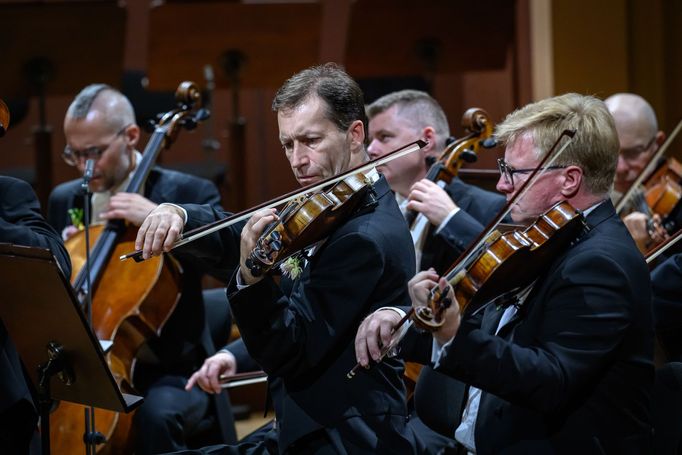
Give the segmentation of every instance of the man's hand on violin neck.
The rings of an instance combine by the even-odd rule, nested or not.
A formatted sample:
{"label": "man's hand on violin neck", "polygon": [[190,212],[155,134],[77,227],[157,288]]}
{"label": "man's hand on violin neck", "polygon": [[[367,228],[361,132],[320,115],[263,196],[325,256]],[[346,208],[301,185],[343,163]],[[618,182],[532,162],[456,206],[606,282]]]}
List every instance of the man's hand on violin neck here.
{"label": "man's hand on violin neck", "polygon": [[106,211],[100,214],[100,218],[108,220],[111,219],[123,219],[131,223],[136,226],[141,226],[145,219],[157,206],[157,204],[137,193],[130,193],[120,192],[112,196],[109,203]]}
{"label": "man's hand on violin neck", "polygon": [[254,213],[245,225],[241,232],[240,253],[240,274],[244,285],[252,285],[263,279],[263,276],[254,276],[247,265],[247,261],[256,247],[259,239],[268,225],[273,222],[279,220],[275,209],[271,208],[267,208],[258,211]]}
{"label": "man's hand on violin neck", "polygon": [[453,210],[457,207],[445,190],[433,182],[427,179],[422,179],[414,184],[411,188],[408,197],[408,203],[407,208],[421,213],[427,218],[432,225],[439,226]]}
{"label": "man's hand on violin neck", "polygon": [[382,351],[384,347],[389,345],[391,341],[393,328],[398,324],[401,318],[398,312],[390,309],[380,309],[369,315],[361,324],[356,335],[355,342],[355,349],[357,362],[364,367],[368,367],[370,360],[379,361],[383,355]]}
{"label": "man's hand on violin neck", "polygon": [[173,245],[181,236],[184,226],[184,215],[178,207],[168,204],[161,204],[154,209],[144,220],[138,231],[135,243],[135,248],[143,251],[143,258],[147,259],[153,256],[159,255],[171,249]]}
{"label": "man's hand on violin neck", "polygon": [[447,289],[447,293],[446,297],[452,302],[442,315],[444,322],[440,329],[433,332],[433,336],[440,345],[447,343],[457,334],[461,320],[461,315],[459,309],[459,305],[456,300],[453,289],[444,278],[440,276],[432,269],[417,273],[408,283],[408,289],[412,303],[413,308],[423,307],[430,304],[429,299],[433,288],[440,286],[441,291]]}

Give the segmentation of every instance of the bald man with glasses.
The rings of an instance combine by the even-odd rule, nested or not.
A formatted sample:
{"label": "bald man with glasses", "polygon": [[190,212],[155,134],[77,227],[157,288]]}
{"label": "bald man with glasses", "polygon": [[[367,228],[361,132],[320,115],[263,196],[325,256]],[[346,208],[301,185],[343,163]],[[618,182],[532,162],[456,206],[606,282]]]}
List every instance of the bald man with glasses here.
{"label": "bald man with glasses", "polygon": [[[638,95],[630,93],[619,93],[606,98],[605,103],[615,121],[619,141],[620,149],[614,184],[614,190],[612,198],[616,203],[642,173],[653,156],[665,140],[665,133],[659,130],[656,116],[652,107],[645,99]],[[641,251],[645,252],[652,243],[664,240],[667,236],[667,232],[660,225],[660,216],[649,213],[646,204],[639,204],[632,202],[625,207],[623,220],[625,224]],[[643,187],[636,190],[636,195],[632,201],[643,201]]]}
{"label": "bald man with glasses", "polygon": [[[150,211],[163,202],[208,204],[220,210],[220,197],[216,187],[207,180],[154,166],[150,172],[140,194],[125,192],[142,157],[138,149],[140,132],[131,103],[122,93],[105,84],[94,84],[86,87],[75,97],[65,116],[64,131],[67,144],[62,155],[65,162],[84,174],[87,159],[94,160],[93,174],[89,183],[92,223],[102,223],[112,220],[123,220],[130,225],[139,226]],[[158,337],[149,341],[144,358],[138,356],[133,379],[134,386],[146,399],[134,416],[135,454],[168,452],[187,448],[186,440],[193,436],[193,429],[205,416],[209,407],[209,395],[198,389],[185,393],[184,386],[189,375],[202,364],[204,359],[216,350],[207,341],[201,281],[205,270],[195,258],[178,253],[174,255],[181,263],[181,297]],[[66,240],[83,228],[79,215],[85,207],[80,178],[58,185],[51,193],[48,204],[48,221]]]}

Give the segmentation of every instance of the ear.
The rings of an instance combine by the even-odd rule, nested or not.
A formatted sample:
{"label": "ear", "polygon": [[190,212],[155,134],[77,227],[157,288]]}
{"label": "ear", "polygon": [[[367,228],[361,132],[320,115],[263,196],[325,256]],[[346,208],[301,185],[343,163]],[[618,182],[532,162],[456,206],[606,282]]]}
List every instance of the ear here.
{"label": "ear", "polygon": [[124,133],[127,144],[134,149],[136,148],[140,138],[140,127],[136,124],[130,124],[126,129]]}
{"label": "ear", "polygon": [[569,166],[563,170],[563,181],[561,187],[561,193],[567,200],[572,198],[577,195],[581,187],[584,176],[581,168],[577,166]]}
{"label": "ear", "polygon": [[350,141],[350,149],[353,154],[362,152],[363,154],[365,150],[364,146],[365,136],[365,131],[363,123],[361,120],[355,120],[350,126],[347,132],[347,135]]}
{"label": "ear", "polygon": [[654,142],[657,144],[656,150],[657,149],[664,143],[666,138],[666,134],[662,131],[658,131],[656,134]]}
{"label": "ear", "polygon": [[421,135],[421,139],[427,142],[427,145],[423,148],[421,150],[424,156],[432,156],[436,157],[440,154],[441,150],[437,150],[436,145],[436,135],[435,131],[433,127],[428,126],[422,129]]}

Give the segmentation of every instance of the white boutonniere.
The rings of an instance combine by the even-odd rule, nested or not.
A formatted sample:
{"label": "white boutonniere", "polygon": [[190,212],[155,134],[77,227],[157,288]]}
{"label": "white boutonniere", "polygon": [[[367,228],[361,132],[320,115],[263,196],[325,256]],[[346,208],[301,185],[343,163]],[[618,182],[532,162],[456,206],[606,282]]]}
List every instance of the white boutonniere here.
{"label": "white boutonniere", "polygon": [[303,269],[304,263],[304,255],[300,253],[291,256],[281,263],[279,267],[281,272],[283,276],[291,278],[292,280],[296,280],[300,275]]}

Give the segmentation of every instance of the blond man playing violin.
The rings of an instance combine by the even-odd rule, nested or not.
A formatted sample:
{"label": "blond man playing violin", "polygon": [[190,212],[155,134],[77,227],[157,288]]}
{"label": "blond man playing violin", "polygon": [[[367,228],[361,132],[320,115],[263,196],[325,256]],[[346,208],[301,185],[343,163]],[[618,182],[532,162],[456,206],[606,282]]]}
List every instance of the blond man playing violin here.
{"label": "blond man playing violin", "polygon": [[[509,453],[650,453],[652,449],[649,410],[653,377],[653,333],[651,317],[651,295],[647,267],[608,197],[618,160],[618,140],[613,120],[603,102],[593,97],[569,94],[533,103],[509,115],[497,128],[496,136],[506,147],[497,188],[511,198],[564,129],[576,129],[575,138],[552,166],[545,171],[510,211],[514,222],[531,222],[558,202],[567,201],[585,215],[585,229],[566,251],[550,259],[534,282],[500,304],[486,305],[478,312],[461,311],[452,291],[432,270],[419,273],[408,283],[413,306],[425,305],[432,289],[439,285],[453,301],[442,328],[432,334],[410,331],[405,342],[419,343],[431,358],[436,369],[470,385],[460,423],[450,430],[464,451],[478,454]],[[355,337],[358,363],[369,366],[372,359],[379,359],[399,315],[393,310],[380,310],[364,321]]]}

